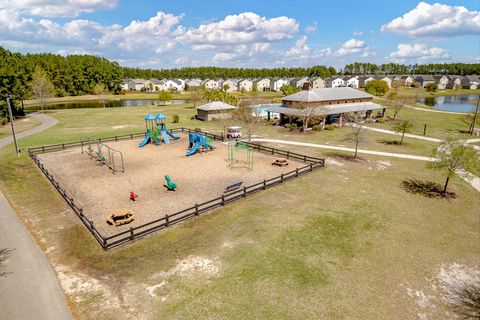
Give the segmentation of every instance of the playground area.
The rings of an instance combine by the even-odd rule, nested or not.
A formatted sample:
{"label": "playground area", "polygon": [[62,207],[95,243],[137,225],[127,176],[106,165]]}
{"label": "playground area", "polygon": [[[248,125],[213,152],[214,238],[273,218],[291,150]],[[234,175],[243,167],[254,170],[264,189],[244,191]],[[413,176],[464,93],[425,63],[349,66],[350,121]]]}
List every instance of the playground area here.
{"label": "playground area", "polygon": [[[275,177],[292,170],[305,166],[305,162],[288,159],[288,166],[271,165],[279,157],[261,152],[247,152],[244,147],[232,151],[232,145],[218,141],[213,141],[213,150],[190,152],[198,146],[188,134],[178,133],[179,139],[158,145],[152,142],[139,148],[142,139],[138,139],[107,143],[108,147],[122,154],[124,161],[124,172],[118,171],[113,174],[108,165],[90,155],[85,147],[83,155],[81,147],[37,155],[43,164],[55,178],[72,196],[87,216],[104,235],[111,235],[179,211],[222,195],[227,187],[241,183],[241,188]],[[130,209],[134,214],[134,219],[131,223],[119,226],[106,224],[106,216],[121,209]],[[175,191],[169,191],[167,187],[166,174],[176,186]],[[131,201],[129,197],[131,190],[137,195],[136,201]]]}

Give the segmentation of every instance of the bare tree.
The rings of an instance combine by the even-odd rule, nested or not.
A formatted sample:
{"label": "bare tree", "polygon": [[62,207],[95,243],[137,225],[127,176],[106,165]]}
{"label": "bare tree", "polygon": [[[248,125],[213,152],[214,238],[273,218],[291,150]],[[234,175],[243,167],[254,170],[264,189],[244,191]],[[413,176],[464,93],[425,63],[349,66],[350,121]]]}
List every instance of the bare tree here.
{"label": "bare tree", "polygon": [[299,111],[299,117],[301,117],[303,124],[303,133],[305,133],[308,128],[308,125],[311,120],[319,116],[320,116],[319,111],[322,110],[318,107],[307,107],[303,109],[298,109]]}
{"label": "bare tree", "polygon": [[192,88],[189,93],[190,99],[192,102],[193,100],[193,105],[194,109],[196,107],[196,103],[204,98],[204,90],[203,90],[200,88]]}
{"label": "bare tree", "polygon": [[54,86],[46,73],[41,67],[37,65],[34,70],[32,81],[32,90],[34,94],[40,101],[41,110],[44,111],[45,101],[46,99],[54,95]]}
{"label": "bare tree", "polygon": [[12,251],[11,249],[4,248],[0,248],[0,277],[4,277],[8,275],[9,273],[5,271],[4,272],[5,268],[4,263],[6,262]]}
{"label": "bare tree", "polygon": [[104,109],[106,105],[107,96],[106,98],[107,93],[108,95],[108,91],[105,87],[105,86],[99,83],[97,84],[96,84],[93,90],[95,95],[97,95],[103,106]]}
{"label": "bare tree", "polygon": [[245,99],[240,102],[239,107],[234,114],[234,119],[240,122],[246,134],[248,142],[250,142],[253,134],[261,123],[262,123],[261,110],[258,106],[262,104],[262,99]]}
{"label": "bare tree", "polygon": [[345,114],[345,120],[350,122],[348,126],[351,128],[351,132],[345,137],[345,140],[353,142],[355,144],[355,148],[354,159],[357,157],[358,149],[359,144],[366,141],[365,137],[364,122],[362,116],[355,112],[356,113],[351,113]]}

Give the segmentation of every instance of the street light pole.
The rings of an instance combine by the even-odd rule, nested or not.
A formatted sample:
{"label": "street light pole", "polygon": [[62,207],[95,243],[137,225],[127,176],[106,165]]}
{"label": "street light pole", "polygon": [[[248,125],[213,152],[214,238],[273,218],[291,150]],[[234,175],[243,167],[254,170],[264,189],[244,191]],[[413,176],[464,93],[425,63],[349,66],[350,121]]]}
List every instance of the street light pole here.
{"label": "street light pole", "polygon": [[475,130],[475,128],[476,120],[479,108],[480,96],[480,94],[477,99],[476,109],[474,115],[472,126],[471,134],[472,136]]}
{"label": "street light pole", "polygon": [[9,115],[12,131],[15,148],[17,156],[21,155],[20,154],[16,138],[15,126],[14,125],[13,117],[11,105],[11,100],[13,97],[14,96],[10,95],[6,98]]}

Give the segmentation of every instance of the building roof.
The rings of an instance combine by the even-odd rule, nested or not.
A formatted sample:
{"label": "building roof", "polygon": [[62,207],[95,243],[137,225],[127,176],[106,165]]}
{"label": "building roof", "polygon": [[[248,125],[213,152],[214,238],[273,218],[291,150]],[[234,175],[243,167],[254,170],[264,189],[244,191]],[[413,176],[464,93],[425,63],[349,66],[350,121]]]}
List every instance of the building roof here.
{"label": "building roof", "polygon": [[[329,105],[314,107],[316,109],[309,116],[323,116],[333,114],[347,113],[354,112],[358,112],[372,110],[376,110],[385,108],[384,106],[371,102],[365,102],[361,103],[349,103],[334,105]],[[291,108],[287,107],[273,107],[266,109],[266,111],[279,113],[291,116],[301,117],[303,115],[304,109]]]}
{"label": "building roof", "polygon": [[359,90],[354,89],[349,87],[340,87],[338,88],[323,88],[307,90],[303,90],[297,93],[282,98],[282,100],[287,101],[315,102],[337,100],[357,99],[362,98],[373,98],[374,96]]}
{"label": "building roof", "polygon": [[135,83],[136,84],[143,84],[148,80],[137,78],[133,79],[129,79],[129,81],[131,81]]}
{"label": "building roof", "polygon": [[215,101],[196,107],[196,109],[207,111],[227,110],[233,109],[237,109],[238,108],[234,106],[220,101]]}

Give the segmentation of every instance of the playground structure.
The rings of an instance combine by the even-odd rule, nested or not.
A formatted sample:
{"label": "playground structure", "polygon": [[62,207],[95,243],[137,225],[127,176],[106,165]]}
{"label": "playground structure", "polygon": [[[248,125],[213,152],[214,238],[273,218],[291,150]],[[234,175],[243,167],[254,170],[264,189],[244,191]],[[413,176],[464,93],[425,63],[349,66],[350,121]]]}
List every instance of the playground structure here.
{"label": "playground structure", "polygon": [[[254,149],[249,146],[241,141],[233,141],[228,143],[228,160],[230,168],[234,168],[236,162],[243,162],[245,167],[250,170],[254,169],[253,168],[253,163]],[[239,153],[244,156],[242,161],[242,156],[239,157]]]}
{"label": "playground structure", "polygon": [[146,134],[145,138],[139,145],[139,147],[143,147],[149,143],[154,143],[159,146],[162,142],[166,144],[170,144],[170,138],[177,140],[181,138],[173,134],[173,133],[166,129],[166,125],[165,122],[166,116],[160,113],[155,116],[149,114],[144,118],[146,126]]}
{"label": "playground structure", "polygon": [[189,150],[186,154],[186,156],[191,156],[195,154],[196,152],[201,150],[204,151],[213,150],[213,144],[211,139],[210,139],[205,135],[203,135],[199,133],[189,133]]}
{"label": "playground structure", "polygon": [[[111,147],[103,143],[100,143],[98,140],[94,141],[89,138],[88,141],[87,153],[90,157],[90,159],[94,159],[101,162],[102,165],[107,165],[111,169],[113,174],[117,172],[125,172],[123,153],[122,152]],[[115,157],[119,158],[119,163],[115,161]],[[91,146],[96,145],[96,150]],[[84,152],[82,144],[82,153]],[[106,150],[106,152],[103,151]]]}

